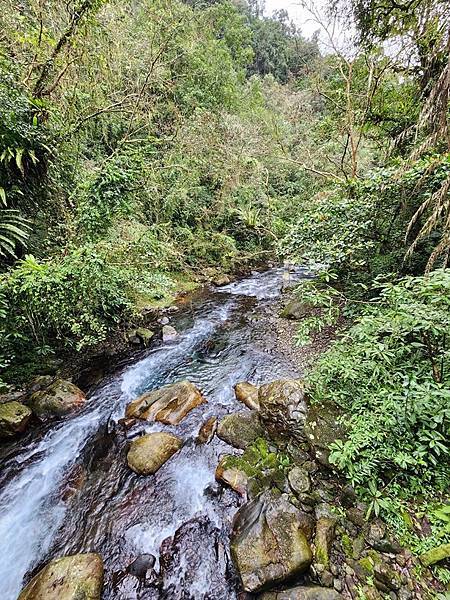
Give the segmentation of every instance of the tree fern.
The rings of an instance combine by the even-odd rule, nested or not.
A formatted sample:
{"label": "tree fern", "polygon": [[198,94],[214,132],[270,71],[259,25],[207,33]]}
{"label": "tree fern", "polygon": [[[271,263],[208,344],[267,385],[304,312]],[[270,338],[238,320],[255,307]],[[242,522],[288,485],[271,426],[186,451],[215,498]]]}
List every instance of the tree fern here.
{"label": "tree fern", "polygon": [[16,245],[20,244],[25,245],[28,237],[30,228],[27,220],[21,216],[18,210],[4,208],[0,210],[0,257],[9,255],[10,256],[15,256]]}

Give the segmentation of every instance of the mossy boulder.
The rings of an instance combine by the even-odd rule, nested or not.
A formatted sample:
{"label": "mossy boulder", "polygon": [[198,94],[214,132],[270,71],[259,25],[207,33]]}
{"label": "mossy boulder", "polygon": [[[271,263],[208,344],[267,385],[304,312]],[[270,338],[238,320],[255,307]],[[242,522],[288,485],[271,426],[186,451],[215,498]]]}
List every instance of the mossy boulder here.
{"label": "mossy boulder", "polygon": [[162,465],[166,463],[182,446],[182,440],[175,435],[164,432],[153,432],[138,438],[132,441],[127,456],[127,461],[130,468],[137,473],[141,475],[150,475],[156,473]]}
{"label": "mossy boulder", "polygon": [[244,449],[258,438],[262,437],[264,433],[258,414],[254,411],[248,411],[229,414],[224,416],[220,421],[217,428],[217,436],[222,440],[236,448]]}
{"label": "mossy boulder", "polygon": [[238,382],[234,387],[234,389],[237,400],[241,402],[247,406],[251,410],[259,410],[258,387],[248,382]]}
{"label": "mossy boulder", "polygon": [[345,439],[345,430],[340,421],[341,414],[338,408],[333,403],[318,403],[308,407],[304,431],[307,440],[315,456],[316,460],[325,466],[330,466],[329,459],[330,449],[330,445],[337,440],[341,440]]}
{"label": "mossy boulder", "polygon": [[91,553],[87,554],[78,554],[53,560],[44,567],[29,583],[20,594],[18,600],[100,600],[102,591],[103,577],[103,561],[98,554]]}
{"label": "mossy boulder", "polygon": [[297,299],[293,299],[286,304],[280,313],[280,317],[293,320],[300,320],[310,315],[311,314],[312,306]]}
{"label": "mossy boulder", "polygon": [[288,501],[272,492],[266,492],[241,507],[235,517],[231,537],[231,553],[245,591],[254,593],[274,587],[300,575],[308,569],[312,560],[312,553],[306,536],[302,529],[298,511]]}
{"label": "mossy boulder", "polygon": [[427,567],[444,560],[450,558],[450,543],[448,544],[443,544],[428,551],[420,555],[419,559],[422,564]]}
{"label": "mossy boulder", "polygon": [[280,591],[266,592],[260,596],[260,600],[343,600],[343,596],[335,590],[328,588],[316,586],[300,586]]}
{"label": "mossy boulder", "polygon": [[30,408],[16,401],[11,401],[0,404],[0,438],[8,438],[24,432],[32,415]]}
{"label": "mossy boulder", "polygon": [[292,437],[303,438],[303,429],[306,418],[307,407],[303,382],[301,380],[289,379],[284,380],[277,380],[261,386],[258,393],[258,399],[260,407],[259,412],[261,419],[267,428],[273,435],[284,434]]}
{"label": "mossy boulder", "polygon": [[178,424],[191,410],[206,402],[201,393],[191,382],[184,380],[179,382],[161,387],[161,388],[147,392],[132,402],[127,406],[126,413],[127,418],[135,418],[150,421],[158,421],[170,425]]}
{"label": "mossy boulder", "polygon": [[31,409],[39,418],[58,417],[62,417],[83,407],[86,397],[82,390],[70,382],[62,379],[56,379],[47,384],[47,380],[42,382],[42,386],[29,397],[26,402]]}

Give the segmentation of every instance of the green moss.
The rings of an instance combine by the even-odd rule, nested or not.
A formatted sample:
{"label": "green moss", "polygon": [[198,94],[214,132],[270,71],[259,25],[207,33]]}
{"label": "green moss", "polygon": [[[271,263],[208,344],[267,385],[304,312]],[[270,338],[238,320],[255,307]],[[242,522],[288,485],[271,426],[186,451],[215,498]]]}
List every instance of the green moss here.
{"label": "green moss", "polygon": [[367,557],[360,558],[358,562],[362,569],[366,572],[367,576],[369,576],[373,575],[374,571],[374,563],[370,556],[365,556]]}
{"label": "green moss", "polygon": [[341,541],[342,547],[344,553],[347,558],[352,558],[353,554],[353,544],[350,538],[347,534],[343,533],[341,537]]}

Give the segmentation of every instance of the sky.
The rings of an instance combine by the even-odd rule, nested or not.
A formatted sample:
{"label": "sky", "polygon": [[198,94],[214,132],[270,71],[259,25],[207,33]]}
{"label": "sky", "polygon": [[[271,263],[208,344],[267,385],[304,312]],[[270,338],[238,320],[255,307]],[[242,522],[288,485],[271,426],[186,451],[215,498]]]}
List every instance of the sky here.
{"label": "sky", "polygon": [[[283,9],[287,10],[291,18],[300,28],[303,35],[307,38],[311,37],[314,32],[319,28],[318,24],[311,21],[311,17],[307,10],[300,6],[299,0],[265,0],[265,15],[270,16],[273,11]],[[319,6],[325,3],[320,1],[314,3]]]}

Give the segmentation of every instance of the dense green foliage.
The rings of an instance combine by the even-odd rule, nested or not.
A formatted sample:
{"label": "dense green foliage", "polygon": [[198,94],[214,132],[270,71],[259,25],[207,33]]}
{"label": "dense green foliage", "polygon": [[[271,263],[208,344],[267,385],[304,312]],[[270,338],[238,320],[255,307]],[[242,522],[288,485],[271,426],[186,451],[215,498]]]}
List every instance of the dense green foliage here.
{"label": "dense green foliage", "polygon": [[[319,56],[316,42],[306,42],[282,14],[278,19],[263,18],[247,5],[239,8],[228,2],[185,4],[176,0],[168,2],[69,2],[63,12],[59,2],[48,2],[44,14],[37,5],[19,8],[12,0],[1,16],[0,85],[0,291],[2,299],[1,328],[3,335],[0,361],[9,367],[4,377],[13,384],[25,364],[33,370],[57,349],[86,348],[105,339],[111,329],[138,315],[139,309],[175,292],[181,277],[195,279],[204,274],[206,268],[227,270],[273,253],[276,239],[285,232],[295,208],[288,199],[285,186],[295,185],[305,197],[314,182],[286,161],[301,126],[291,114],[290,92],[277,83],[298,75]],[[273,48],[269,32],[274,31],[282,52],[263,59]]]}

